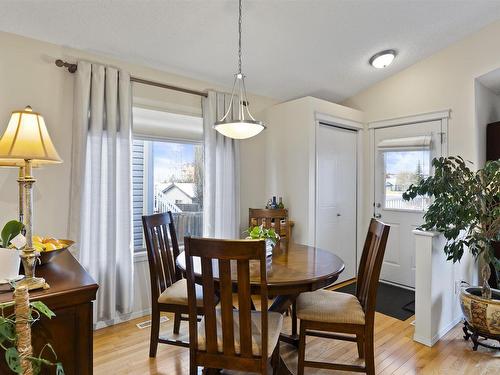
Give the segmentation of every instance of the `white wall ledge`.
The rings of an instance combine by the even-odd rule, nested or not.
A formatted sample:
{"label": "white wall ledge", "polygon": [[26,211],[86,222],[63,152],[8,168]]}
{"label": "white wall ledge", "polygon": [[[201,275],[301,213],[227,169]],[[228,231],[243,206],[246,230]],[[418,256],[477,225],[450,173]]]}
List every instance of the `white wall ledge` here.
{"label": "white wall ledge", "polygon": [[415,323],[414,340],[428,346],[432,346],[452,328],[461,319],[461,315],[455,286],[457,282],[453,263],[448,261],[443,249],[446,240],[442,234],[435,231],[413,230],[415,237],[416,282],[415,293]]}
{"label": "white wall ledge", "polygon": [[440,235],[442,233],[435,231],[429,231],[416,229],[411,232],[414,234],[420,236],[432,237],[436,237]]}

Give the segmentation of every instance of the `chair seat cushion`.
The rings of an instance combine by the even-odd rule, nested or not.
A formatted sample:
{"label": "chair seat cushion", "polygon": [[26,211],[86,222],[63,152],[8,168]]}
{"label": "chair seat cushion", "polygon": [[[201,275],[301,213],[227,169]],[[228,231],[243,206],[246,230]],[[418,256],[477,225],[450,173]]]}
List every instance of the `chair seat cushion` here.
{"label": "chair seat cushion", "polygon": [[316,290],[318,291],[302,293],[298,298],[296,303],[297,309],[297,315],[299,319],[319,322],[355,324],[361,325],[365,324],[365,315],[361,305],[356,297],[350,294],[325,290]]}
{"label": "chair seat cushion", "polygon": [[[271,357],[272,353],[278,342],[283,322],[283,316],[276,312],[268,312],[268,351],[267,356]],[[252,354],[256,356],[261,356],[261,320],[262,314],[258,311],[251,311],[251,318],[252,342]],[[235,352],[240,355],[240,339],[239,316],[239,312],[234,309],[233,314]],[[222,353],[223,351],[223,344],[222,321],[220,309],[216,309],[217,339],[218,351]],[[206,350],[205,329],[205,319],[203,318],[198,326],[198,344],[199,350]]]}
{"label": "chair seat cushion", "polygon": [[[161,304],[168,304],[183,305],[188,306],[187,280],[183,278],[164,290],[158,298],[158,302]],[[195,285],[197,304],[199,306],[203,306],[203,294],[201,286]]]}

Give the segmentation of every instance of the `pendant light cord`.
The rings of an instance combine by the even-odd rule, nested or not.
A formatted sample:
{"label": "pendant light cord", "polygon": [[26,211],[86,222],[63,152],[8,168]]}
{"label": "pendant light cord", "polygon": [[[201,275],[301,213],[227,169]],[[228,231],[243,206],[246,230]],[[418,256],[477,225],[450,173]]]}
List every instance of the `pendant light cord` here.
{"label": "pendant light cord", "polygon": [[238,73],[242,75],[242,0],[239,0],[239,25],[238,23],[239,30],[238,51]]}
{"label": "pendant light cord", "polygon": [[[260,121],[256,121],[249,110],[245,84],[245,78],[242,72],[242,0],[239,0],[238,37],[238,71],[235,76],[229,104],[224,114],[220,120],[216,122],[215,126],[219,125],[225,122],[229,115],[233,113],[233,110],[237,109],[237,119],[230,119],[229,122],[238,123],[246,123],[253,122],[263,129],[266,127]],[[236,97],[238,101],[237,105],[234,102]],[[260,130],[255,133],[256,135]]]}

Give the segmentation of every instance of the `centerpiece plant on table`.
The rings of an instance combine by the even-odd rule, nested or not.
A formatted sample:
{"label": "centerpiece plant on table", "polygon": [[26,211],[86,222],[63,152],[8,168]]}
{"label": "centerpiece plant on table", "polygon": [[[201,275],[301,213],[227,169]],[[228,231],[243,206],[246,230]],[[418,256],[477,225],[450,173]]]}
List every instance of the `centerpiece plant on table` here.
{"label": "centerpiece plant on table", "polygon": [[421,229],[441,232],[446,240],[444,251],[448,260],[455,262],[460,261],[467,248],[475,258],[481,260],[482,298],[491,299],[492,293],[488,281],[490,274],[490,263],[494,265],[496,270],[500,270],[500,262],[494,255],[492,243],[500,240],[500,160],[487,162],[484,168],[475,171],[471,170],[466,162],[460,156],[440,158],[433,159],[434,175],[421,180],[418,184],[410,186],[408,190],[403,194],[403,199],[410,200],[418,196],[426,195],[434,198],[424,216],[424,222]]}
{"label": "centerpiece plant on table", "polygon": [[266,255],[268,256],[272,255],[272,251],[274,247],[278,242],[280,238],[279,234],[275,230],[274,228],[267,228],[262,225],[257,226],[249,227],[246,233],[248,233],[247,239],[264,239],[266,243]]}

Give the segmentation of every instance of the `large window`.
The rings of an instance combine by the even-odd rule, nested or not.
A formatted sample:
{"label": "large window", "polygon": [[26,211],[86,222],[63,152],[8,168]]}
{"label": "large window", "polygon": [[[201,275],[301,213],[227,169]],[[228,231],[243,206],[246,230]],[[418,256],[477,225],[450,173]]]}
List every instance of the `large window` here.
{"label": "large window", "polygon": [[[141,218],[144,214],[160,213],[172,211],[179,243],[182,244],[185,235],[201,236],[203,224],[203,146],[201,142],[195,139],[163,139],[151,137],[147,139],[141,135],[135,135],[133,142],[133,182],[134,246],[137,251],[144,249],[143,232]],[[192,121],[201,127],[201,118],[191,117]],[[173,121],[180,115],[169,114]],[[184,121],[191,116],[182,116]],[[175,125],[164,123],[166,127]]]}

